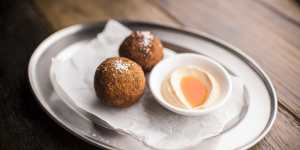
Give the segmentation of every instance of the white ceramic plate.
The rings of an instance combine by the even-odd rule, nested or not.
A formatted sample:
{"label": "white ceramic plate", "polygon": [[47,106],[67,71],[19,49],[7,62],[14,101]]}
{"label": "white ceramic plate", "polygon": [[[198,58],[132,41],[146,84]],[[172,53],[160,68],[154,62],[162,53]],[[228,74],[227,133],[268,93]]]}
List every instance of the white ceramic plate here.
{"label": "white ceramic plate", "polygon": [[[206,34],[197,34],[177,29],[164,26],[147,23],[133,22],[122,22],[133,30],[150,30],[160,37],[166,47],[179,52],[189,52],[200,53],[209,57],[217,61],[224,66],[231,75],[239,77],[245,85],[245,97],[250,104],[246,110],[242,115],[244,115],[243,119],[239,120],[237,124],[230,125],[222,134],[204,141],[199,146],[199,147],[211,144],[217,141],[220,148],[225,149],[247,149],[262,139],[270,129],[275,119],[277,110],[277,97],[273,85],[267,76],[257,64],[250,58],[238,49],[231,46]],[[85,43],[96,36],[97,33],[101,32],[106,22],[104,22],[87,25],[75,25],[62,30],[55,33],[42,42],[35,51],[31,58],[28,71],[32,89],[43,109],[61,126],[75,135],[84,140],[97,146],[112,149],[147,149],[142,144],[126,136],[119,135],[113,132],[94,124],[85,116],[76,112],[61,101],[56,95],[51,84],[49,77],[49,71],[52,58],[62,51],[67,50],[74,44],[80,45]]]}

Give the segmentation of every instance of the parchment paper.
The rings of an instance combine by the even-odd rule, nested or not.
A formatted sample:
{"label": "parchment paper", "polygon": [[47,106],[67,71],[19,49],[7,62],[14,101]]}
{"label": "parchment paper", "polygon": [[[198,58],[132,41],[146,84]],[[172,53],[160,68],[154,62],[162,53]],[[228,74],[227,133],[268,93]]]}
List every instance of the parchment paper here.
{"label": "parchment paper", "polygon": [[[96,67],[106,58],[114,56],[118,56],[118,50],[119,46],[126,36],[132,32],[127,28],[114,20],[110,20],[107,24],[104,30],[100,33],[92,40],[82,47],[74,47],[74,51],[70,53],[57,56],[53,59],[50,74],[51,81],[56,91],[63,101],[76,109],[81,113],[90,117],[96,123],[103,126],[124,134],[127,134],[139,140],[148,146],[154,149],[185,149],[193,146],[205,139],[217,135],[222,132],[227,123],[233,120],[237,120],[245,104],[243,98],[243,85],[237,77],[232,77],[233,87],[233,93],[224,107],[217,111],[208,115],[197,117],[189,117],[176,114],[165,109],[156,102],[148,87],[146,87],[145,93],[139,102],[128,108],[114,108],[102,104],[95,94],[93,84],[93,80]],[[166,49],[164,50],[165,58],[176,54],[172,50]]]}

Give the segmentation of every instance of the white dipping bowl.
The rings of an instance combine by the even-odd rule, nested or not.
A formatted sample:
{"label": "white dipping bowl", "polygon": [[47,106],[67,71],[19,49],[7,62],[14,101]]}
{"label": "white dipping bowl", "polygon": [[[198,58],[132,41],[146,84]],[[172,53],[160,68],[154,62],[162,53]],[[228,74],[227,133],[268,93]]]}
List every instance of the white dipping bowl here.
{"label": "white dipping bowl", "polygon": [[[174,56],[170,57],[159,62],[152,70],[150,74],[149,81],[149,85],[153,95],[158,102],[160,104],[167,109],[178,114],[189,116],[198,116],[210,113],[224,105],[228,98],[232,90],[232,84],[230,78],[230,76],[226,70],[220,64],[213,60],[207,57],[201,55],[189,53],[184,53],[182,54],[178,54]],[[170,73],[179,67],[183,67],[184,66],[195,66],[200,68],[204,70],[208,73],[212,75],[220,85],[220,95],[213,104],[207,107],[199,109],[190,109],[180,108],[172,105],[167,102],[164,98],[161,93],[161,87],[164,80]]]}

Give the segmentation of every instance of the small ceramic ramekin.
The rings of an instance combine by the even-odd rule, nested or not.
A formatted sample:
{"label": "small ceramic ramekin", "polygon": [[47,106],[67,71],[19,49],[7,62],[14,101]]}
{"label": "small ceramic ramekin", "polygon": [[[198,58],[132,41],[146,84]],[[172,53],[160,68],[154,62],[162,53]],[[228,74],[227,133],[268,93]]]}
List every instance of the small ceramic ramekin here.
{"label": "small ceramic ramekin", "polygon": [[[174,56],[170,57],[159,62],[152,70],[150,74],[149,80],[149,84],[151,91],[158,103],[159,103],[164,107],[169,110],[175,113],[188,116],[198,116],[202,115],[207,114],[216,110],[225,104],[232,90],[232,85],[229,73],[225,70],[223,66],[208,57],[196,54],[188,53],[178,54]],[[172,105],[167,102],[164,98],[161,93],[161,87],[164,80],[172,71],[179,67],[188,66],[192,66],[190,65],[198,67],[204,70],[210,74],[219,82],[220,88],[220,93],[217,100],[211,105],[207,107],[199,109],[190,109],[180,108]]]}

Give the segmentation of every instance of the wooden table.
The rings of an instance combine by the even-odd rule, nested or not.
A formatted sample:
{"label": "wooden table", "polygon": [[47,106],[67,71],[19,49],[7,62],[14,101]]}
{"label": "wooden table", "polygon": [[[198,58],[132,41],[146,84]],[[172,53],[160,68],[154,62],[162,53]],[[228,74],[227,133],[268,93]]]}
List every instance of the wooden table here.
{"label": "wooden table", "polygon": [[300,2],[291,0],[165,0],[57,0],[11,1],[5,0],[0,2],[0,101],[0,150],[25,149],[96,149],[95,147],[85,143],[70,134],[54,123],[39,107],[31,92],[26,73],[28,61],[35,47],[50,34],[69,25],[105,20],[112,18],[117,19],[153,22],[198,32],[206,32],[230,43],[241,49],[257,61],[270,76],[277,90],[279,99],[279,108],[276,122],[268,135],[251,149],[261,149],[300,150],[300,144],[300,25]]}

